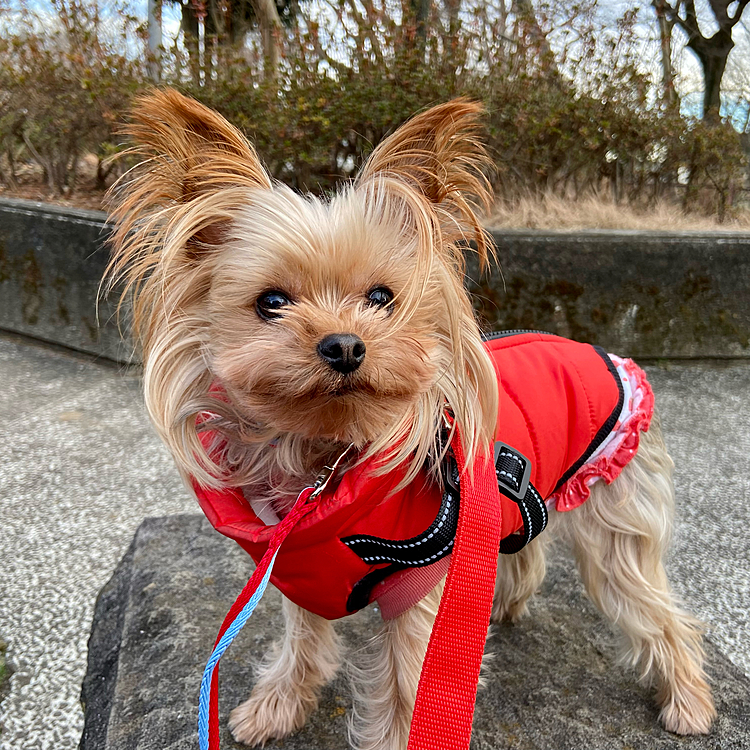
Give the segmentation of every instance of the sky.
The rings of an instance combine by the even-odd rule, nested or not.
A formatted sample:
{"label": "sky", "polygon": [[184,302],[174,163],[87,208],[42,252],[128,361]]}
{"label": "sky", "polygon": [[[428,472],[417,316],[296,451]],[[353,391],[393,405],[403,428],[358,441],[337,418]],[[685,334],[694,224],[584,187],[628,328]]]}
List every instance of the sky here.
{"label": "sky", "polygon": [[[734,48],[730,54],[722,83],[722,115],[728,116],[737,129],[743,129],[747,122],[750,97],[750,7],[733,30]],[[632,9],[638,9],[637,32],[643,46],[642,64],[657,80],[661,75],[661,52],[655,13],[648,0],[640,3],[626,0],[600,0],[596,12],[597,20],[604,29],[614,29],[618,18],[625,12]],[[672,62],[676,72],[675,86],[680,97],[682,115],[699,118],[702,111],[703,81],[700,63],[690,49],[686,47],[687,35],[676,25],[672,38]],[[710,36],[718,29],[709,6],[708,0],[696,0],[699,25],[704,36]]]}

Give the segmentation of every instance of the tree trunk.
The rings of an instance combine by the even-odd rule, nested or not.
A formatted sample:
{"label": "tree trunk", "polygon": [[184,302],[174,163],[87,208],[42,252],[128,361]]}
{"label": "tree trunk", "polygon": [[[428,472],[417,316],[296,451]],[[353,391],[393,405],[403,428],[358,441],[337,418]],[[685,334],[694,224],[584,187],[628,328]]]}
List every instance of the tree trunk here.
{"label": "tree trunk", "polygon": [[254,6],[261,33],[264,56],[264,74],[267,80],[276,79],[281,55],[281,48],[282,28],[280,18],[274,0],[254,0]]}
{"label": "tree trunk", "polygon": [[443,38],[443,42],[445,50],[450,52],[446,57],[443,74],[449,82],[449,91],[455,91],[458,70],[462,66],[463,60],[461,59],[464,55],[459,55],[459,38],[461,25],[460,14],[461,0],[444,0],[444,7],[447,14],[448,22],[448,29],[447,33]]}
{"label": "tree trunk", "polygon": [[196,86],[200,86],[200,60],[198,38],[199,40],[199,24],[194,12],[190,4],[182,5],[182,16],[181,23],[183,34],[184,42],[188,55],[188,63],[193,84]]}
{"label": "tree trunk", "polygon": [[70,157],[63,164],[63,169],[65,170],[64,183],[67,186],[72,189],[75,187],[78,180],[79,157],[77,149],[74,149]]}
{"label": "tree trunk", "polygon": [[653,0],[652,4],[656,12],[659,30],[662,64],[662,76],[664,96],[664,100],[669,107],[672,107],[678,103],[678,99],[674,84],[674,72],[671,60],[672,47],[671,46],[671,37],[673,24],[667,17],[665,0]]}
{"label": "tree trunk", "polygon": [[742,15],[750,0],[710,0],[710,5],[718,30],[712,37],[705,37],[701,31],[698,21],[695,0],[678,0],[674,6],[666,0],[652,0],[652,5],[658,13],[663,11],[669,23],[678,25],[688,36],[687,46],[698,58],[703,68],[704,82],[703,119],[710,122],[720,122],[720,87],[729,54],[733,48],[732,29],[741,19]]}
{"label": "tree trunk", "polygon": [[726,66],[728,56],[734,45],[731,34],[719,31],[704,44],[693,45],[692,40],[688,44],[695,52],[702,64],[704,77],[703,119],[710,122],[718,122],[720,118],[721,94],[721,83]]}
{"label": "tree trunk", "polygon": [[532,0],[513,0],[512,5],[513,11],[521,25],[525,26],[533,44],[538,51],[542,62],[545,69],[554,74],[558,72],[557,66],[554,54],[548,41],[537,19],[533,5]]}
{"label": "tree trunk", "polygon": [[412,0],[412,8],[414,15],[416,26],[416,32],[417,38],[422,46],[425,44],[427,35],[427,28],[431,6],[431,0]]}
{"label": "tree trunk", "polygon": [[162,11],[161,0],[148,0],[148,36],[149,58],[148,68],[150,77],[153,82],[158,84],[161,78],[161,57],[162,35]]}
{"label": "tree trunk", "polygon": [[97,157],[97,163],[95,187],[96,191],[105,191],[107,187],[106,182],[107,178],[111,171],[112,167],[111,162],[108,167],[104,167],[104,159]]}
{"label": "tree trunk", "polygon": [[6,156],[8,164],[8,171],[5,178],[9,187],[15,190],[18,186],[18,181],[15,166],[15,159],[12,146],[6,150]]}

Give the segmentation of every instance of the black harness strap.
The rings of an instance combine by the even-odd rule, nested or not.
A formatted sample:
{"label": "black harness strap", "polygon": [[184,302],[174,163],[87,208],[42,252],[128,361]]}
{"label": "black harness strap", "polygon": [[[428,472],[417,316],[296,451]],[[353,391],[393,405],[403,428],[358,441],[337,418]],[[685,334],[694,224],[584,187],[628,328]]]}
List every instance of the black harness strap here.
{"label": "black harness strap", "polygon": [[[445,487],[437,517],[426,530],[417,536],[397,541],[364,534],[344,537],[340,540],[365,562],[373,564],[393,563],[407,567],[419,567],[429,565],[450,554],[453,546],[458,522],[459,497],[455,462],[452,457],[444,462],[443,468]],[[448,477],[452,472],[455,477]]]}
{"label": "black harness strap", "polygon": [[545,529],[548,519],[548,512],[544,500],[530,481],[531,461],[522,454],[503,442],[497,441],[494,448],[495,468],[499,491],[518,505],[523,521],[523,531],[509,536],[501,541],[499,551],[503,554],[512,554],[518,552]]}
{"label": "black harness strap", "polygon": [[[432,524],[419,535],[408,539],[394,540],[363,534],[345,537],[340,540],[364,561],[373,565],[385,565],[372,570],[355,584],[347,601],[347,610],[353,612],[367,606],[373,587],[392,574],[403,569],[431,565],[452,552],[457,527],[460,498],[460,481],[455,460],[449,452],[443,462],[442,471],[445,488],[438,513]],[[508,445],[498,441],[494,449],[495,467],[499,491],[518,505],[523,521],[523,530],[501,540],[499,553],[512,554],[519,551],[545,529],[549,515],[544,500],[530,481],[531,463],[525,456]]]}
{"label": "black harness strap", "polygon": [[372,570],[356,583],[347,601],[347,610],[353,612],[367,606],[373,587],[392,574],[409,567],[423,567],[434,563],[450,554],[453,548],[457,527],[460,495],[456,460],[448,454],[442,464],[442,470],[445,488],[436,518],[424,532],[412,538],[400,540],[391,540],[363,534],[345,537],[340,540],[364,561],[375,565],[385,563],[390,565]]}

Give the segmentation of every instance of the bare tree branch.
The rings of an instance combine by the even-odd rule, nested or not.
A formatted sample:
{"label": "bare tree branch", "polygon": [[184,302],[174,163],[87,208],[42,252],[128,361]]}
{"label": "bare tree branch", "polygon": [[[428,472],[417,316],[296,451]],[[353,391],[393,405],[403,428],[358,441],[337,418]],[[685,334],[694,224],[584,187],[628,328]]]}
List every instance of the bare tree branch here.
{"label": "bare tree branch", "polygon": [[679,26],[688,37],[687,45],[700,61],[703,70],[704,84],[703,118],[707,120],[719,121],[721,83],[729,54],[735,45],[732,36],[732,29],[739,21],[750,0],[739,0],[736,11],[732,17],[729,12],[729,7],[733,4],[732,0],[709,0],[709,5],[720,29],[708,38],[701,32],[694,0],[679,0],[673,5],[667,0],[651,0],[658,16],[663,12],[671,24]]}

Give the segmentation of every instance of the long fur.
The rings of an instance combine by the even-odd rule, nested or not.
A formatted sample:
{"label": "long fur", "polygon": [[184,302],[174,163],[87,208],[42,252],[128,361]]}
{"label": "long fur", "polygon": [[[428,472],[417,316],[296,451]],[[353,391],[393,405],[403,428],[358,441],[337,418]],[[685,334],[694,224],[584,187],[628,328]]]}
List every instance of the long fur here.
{"label": "long fur", "polygon": [[[577,510],[564,513],[551,513],[549,537],[560,536],[572,546],[587,591],[592,601],[622,635],[621,662],[637,669],[641,680],[656,687],[662,722],[667,729],[678,734],[702,734],[709,730],[716,713],[703,668],[702,628],[699,622],[682,610],[670,589],[664,568],[664,559],[669,543],[674,511],[673,464],[665,448],[658,418],[655,414],[650,430],[642,435],[638,453],[611,486],[599,480],[591,489],[591,497]],[[495,621],[516,619],[527,612],[526,603],[544,578],[544,542],[538,538],[518,554],[500,559],[493,617]]]}
{"label": "long fur", "polygon": [[[406,484],[425,465],[437,468],[443,447],[436,442],[447,409],[462,436],[468,459],[491,444],[497,416],[497,382],[463,285],[464,255],[472,243],[482,265],[491,253],[477,213],[489,200],[485,155],[478,137],[480,105],[460,98],[416,116],[377,147],[355,182],[326,201],[301,196],[271,181],[247,140],[221,116],[167,88],[139,99],[128,129],[142,162],[113,188],[114,250],[108,281],[132,306],[132,325],[143,352],[145,397],[149,413],[184,477],[209,486],[237,486],[282,514],[321,468],[352,442],[364,457],[384,454],[383,472],[398,467]],[[624,660],[638,667],[643,680],[655,682],[664,726],[681,734],[707,732],[715,713],[703,670],[700,626],[675,603],[662,566],[673,512],[672,467],[655,420],[638,454],[610,487],[597,482],[589,501],[573,513],[552,514],[551,525],[571,541],[590,597],[625,637]],[[237,740],[259,745],[299,729],[316,706],[321,686],[333,677],[340,663],[340,646],[331,623],[284,600],[285,635],[261,666],[252,696],[231,714],[230,725]],[[354,672],[355,702],[350,739],[361,750],[405,750],[422,661],[440,599],[442,584],[417,605],[384,626]],[[515,556],[500,558],[493,620],[518,620],[545,575],[544,540],[536,540]],[[342,374],[324,362],[316,347],[326,336],[345,333],[358,336],[367,349],[357,370]],[[262,315],[259,304],[270,291],[286,300],[275,318]],[[392,305],[373,305],[372,290],[391,290]],[[204,446],[200,434],[209,429],[215,437]]]}
{"label": "long fur", "polygon": [[229,726],[234,735],[250,746],[260,745],[273,738],[282,738],[302,727],[309,715],[317,707],[320,688],[334,677],[340,665],[340,642],[330,622],[295,605],[284,597],[282,606],[285,622],[284,638],[277,642],[257,670],[256,688],[249,699],[231,712]]}
{"label": "long fur", "polygon": [[[405,463],[404,484],[411,480],[428,460],[436,467],[440,457],[435,441],[444,408],[452,410],[470,456],[492,438],[498,388],[463,287],[463,254],[472,238],[482,262],[487,262],[487,242],[467,195],[486,205],[490,195],[481,171],[487,160],[476,134],[480,105],[460,99],[421,114],[378,146],[356,184],[344,189],[327,204],[271,182],[246,139],[221,116],[169,89],[140,98],[127,132],[137,143],[131,151],[145,161],[113,188],[114,252],[109,271],[110,287],[120,286],[132,306],[132,326],[143,350],[145,395],[148,412],[183,473],[210,487],[228,482],[241,485],[272,476],[307,478],[313,461],[338,452],[347,441],[366,448],[364,457],[387,452],[383,472]],[[348,324],[363,327],[369,349],[381,348],[383,367],[372,376],[371,391],[393,396],[365,412],[319,399],[322,409],[308,403],[309,422],[279,418],[283,409],[277,402],[271,416],[256,402],[248,410],[239,388],[226,383],[221,397],[211,390],[218,376],[254,367],[244,352],[225,338],[243,325],[253,278],[239,285],[250,261],[273,282],[286,268],[291,276],[305,269],[320,279],[337,269],[361,266],[363,248],[372,242],[379,237],[381,265],[392,255],[409,258],[396,273],[399,284],[395,312],[386,327],[373,325],[366,311],[352,312]],[[318,297],[291,323],[298,347],[343,321],[330,314],[332,300]],[[303,357],[288,364],[283,380],[294,383],[300,397],[324,387]],[[204,414],[215,415],[212,426],[221,430],[227,443],[220,454],[204,448],[198,436]],[[319,434],[321,410],[333,420],[352,424],[348,434]],[[408,358],[420,366],[411,373],[402,366]],[[388,346],[410,357],[387,357]],[[368,419],[373,428],[354,429]],[[264,387],[255,382],[256,401]],[[266,447],[272,440],[277,447],[271,454]],[[328,244],[327,254],[316,249]],[[273,393],[277,383],[265,385]]]}

